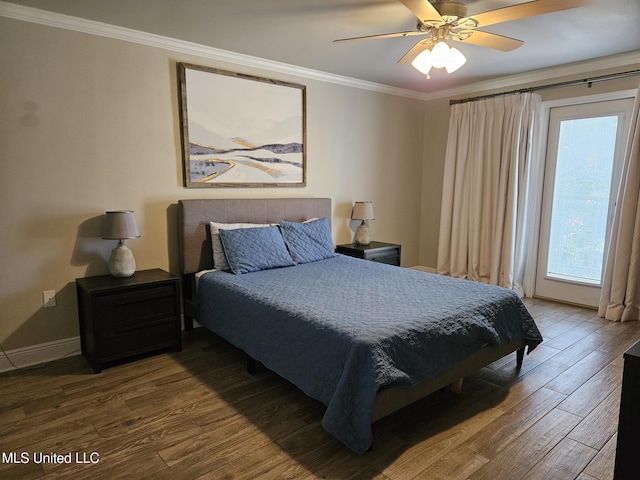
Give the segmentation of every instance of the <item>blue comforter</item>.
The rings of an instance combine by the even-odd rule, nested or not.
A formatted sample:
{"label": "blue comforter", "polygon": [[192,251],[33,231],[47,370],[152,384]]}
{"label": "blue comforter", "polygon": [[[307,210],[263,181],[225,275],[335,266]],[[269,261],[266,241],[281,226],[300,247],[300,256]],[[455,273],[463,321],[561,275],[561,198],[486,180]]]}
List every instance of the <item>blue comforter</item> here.
{"label": "blue comforter", "polygon": [[198,288],[198,321],[327,406],[322,426],[357,453],[364,453],[372,443],[371,416],[374,397],[382,386],[411,386],[428,379],[448,368],[486,344],[497,345],[520,339],[527,340],[529,351],[541,342],[542,338],[532,318],[516,294],[506,289],[338,255],[332,258],[300,265],[238,275],[217,271],[202,275]]}

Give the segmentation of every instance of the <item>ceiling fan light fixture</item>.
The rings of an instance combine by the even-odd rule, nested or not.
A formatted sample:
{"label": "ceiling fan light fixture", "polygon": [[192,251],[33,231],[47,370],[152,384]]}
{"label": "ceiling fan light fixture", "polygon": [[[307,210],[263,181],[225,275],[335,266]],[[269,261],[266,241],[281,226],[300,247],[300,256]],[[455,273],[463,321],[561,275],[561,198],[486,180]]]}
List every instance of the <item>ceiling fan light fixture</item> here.
{"label": "ceiling fan light fixture", "polygon": [[445,68],[448,73],[453,73],[465,64],[467,60],[465,56],[456,48],[452,47],[450,51],[449,57]]}
{"label": "ceiling fan light fixture", "polygon": [[468,59],[456,48],[450,48],[446,42],[442,41],[436,44],[432,50],[426,49],[416,56],[411,63],[414,68],[423,74],[428,78],[431,68],[445,68],[448,73],[454,72],[464,65]]}

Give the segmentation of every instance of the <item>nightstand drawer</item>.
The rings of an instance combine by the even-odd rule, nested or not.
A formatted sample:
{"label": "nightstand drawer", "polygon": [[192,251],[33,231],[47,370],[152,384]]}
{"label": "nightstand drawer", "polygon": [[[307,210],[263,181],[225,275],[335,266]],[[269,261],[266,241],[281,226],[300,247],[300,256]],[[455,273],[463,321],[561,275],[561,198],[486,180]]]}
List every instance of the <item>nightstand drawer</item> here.
{"label": "nightstand drawer", "polygon": [[151,287],[130,291],[96,294],[95,299],[95,304],[97,308],[95,319],[102,332],[114,331],[134,325],[142,325],[147,323],[147,319],[152,319],[159,316],[174,318],[177,313],[175,302],[176,290],[172,285]]}
{"label": "nightstand drawer", "polygon": [[373,241],[368,245],[346,244],[336,246],[336,252],[342,254],[370,261],[398,266],[401,264],[401,246],[397,244],[392,244],[381,242]]}
{"label": "nightstand drawer", "polygon": [[175,323],[172,318],[163,317],[158,319],[148,319],[147,323],[143,324],[137,324],[126,327],[122,327],[115,331],[103,332],[100,337],[99,344],[99,351],[103,361],[106,362],[117,359],[176,345],[176,334]]}
{"label": "nightstand drawer", "polygon": [[387,248],[368,253],[365,257],[365,259],[377,262],[390,264],[395,265],[399,265],[400,253],[400,247],[390,247],[392,248]]}

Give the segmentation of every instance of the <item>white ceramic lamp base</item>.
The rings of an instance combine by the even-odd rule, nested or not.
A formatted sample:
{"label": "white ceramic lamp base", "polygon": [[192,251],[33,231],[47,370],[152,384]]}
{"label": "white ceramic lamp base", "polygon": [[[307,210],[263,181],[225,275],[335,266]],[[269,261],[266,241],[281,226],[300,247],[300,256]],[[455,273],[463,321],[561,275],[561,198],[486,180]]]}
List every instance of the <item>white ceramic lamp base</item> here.
{"label": "white ceramic lamp base", "polygon": [[130,249],[124,245],[124,241],[120,240],[118,245],[112,250],[108,265],[109,271],[113,277],[130,277],[135,273],[136,267],[135,260]]}
{"label": "white ceramic lamp base", "polygon": [[369,245],[371,242],[371,236],[369,226],[363,220],[362,223],[357,227],[355,235],[355,243],[358,245]]}

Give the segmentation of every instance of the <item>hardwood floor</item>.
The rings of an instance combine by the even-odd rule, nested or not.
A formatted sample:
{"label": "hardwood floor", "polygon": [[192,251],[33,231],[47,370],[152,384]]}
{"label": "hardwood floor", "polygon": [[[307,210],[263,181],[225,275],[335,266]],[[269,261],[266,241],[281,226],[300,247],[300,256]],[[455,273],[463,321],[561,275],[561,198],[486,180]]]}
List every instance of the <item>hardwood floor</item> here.
{"label": "hardwood floor", "polygon": [[359,456],[352,453],[319,426],[324,407],[263,367],[252,377],[245,373],[244,354],[202,328],[184,334],[184,351],[164,354],[106,369],[95,375],[81,357],[66,358],[42,367],[0,374],[0,478],[144,479],[317,478],[342,479],[547,479],[612,480],[624,352],[640,338],[640,322],[615,323],[599,319],[593,311],[537,300],[525,301],[546,339],[526,360],[520,373],[515,371],[515,353],[466,379],[461,395],[442,391],[374,424],[374,451]]}

